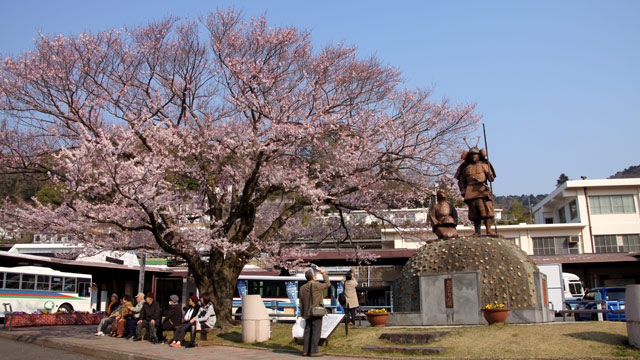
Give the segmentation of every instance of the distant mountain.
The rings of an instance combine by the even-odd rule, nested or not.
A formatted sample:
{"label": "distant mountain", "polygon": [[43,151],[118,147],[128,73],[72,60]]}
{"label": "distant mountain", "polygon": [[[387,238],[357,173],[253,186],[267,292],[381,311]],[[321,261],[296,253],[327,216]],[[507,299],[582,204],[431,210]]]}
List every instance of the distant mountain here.
{"label": "distant mountain", "polygon": [[624,170],[620,171],[613,175],[609,177],[609,179],[626,178],[640,178],[640,165],[635,165],[637,166],[631,166]]}
{"label": "distant mountain", "polygon": [[529,207],[529,198],[531,202],[531,207],[535,206],[539,202],[545,198],[548,195],[546,194],[533,195],[533,194],[528,195],[522,194],[524,195],[519,195],[495,196],[494,203],[494,208],[501,208],[505,210],[511,209],[515,201],[518,201],[522,205],[527,208]]}

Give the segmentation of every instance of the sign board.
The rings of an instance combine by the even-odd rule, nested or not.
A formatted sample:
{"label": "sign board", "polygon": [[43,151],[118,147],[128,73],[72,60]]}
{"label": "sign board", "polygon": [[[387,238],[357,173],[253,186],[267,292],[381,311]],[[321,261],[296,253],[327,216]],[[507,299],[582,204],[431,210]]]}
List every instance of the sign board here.
{"label": "sign board", "polygon": [[[328,339],[336,328],[342,321],[344,317],[344,314],[328,314],[323,317],[322,326],[321,339]],[[304,335],[305,319],[298,317],[294,326],[292,329],[292,334],[293,338],[303,339]]]}

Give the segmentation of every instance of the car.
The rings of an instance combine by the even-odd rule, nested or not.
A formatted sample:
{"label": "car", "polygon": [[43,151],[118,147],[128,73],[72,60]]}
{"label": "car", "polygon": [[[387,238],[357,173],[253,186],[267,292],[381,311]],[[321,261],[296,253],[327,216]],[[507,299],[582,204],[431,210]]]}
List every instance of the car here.
{"label": "car", "polygon": [[[602,304],[606,303],[606,308],[610,310],[625,310],[625,305],[626,287],[601,287],[590,289],[586,292],[582,299],[576,302],[575,310],[583,310],[596,309],[598,304]],[[621,313],[609,312],[603,314],[605,320],[616,321],[626,321],[626,317],[624,312]],[[575,314],[575,321],[588,320],[598,320],[598,313],[594,313],[592,314]]]}

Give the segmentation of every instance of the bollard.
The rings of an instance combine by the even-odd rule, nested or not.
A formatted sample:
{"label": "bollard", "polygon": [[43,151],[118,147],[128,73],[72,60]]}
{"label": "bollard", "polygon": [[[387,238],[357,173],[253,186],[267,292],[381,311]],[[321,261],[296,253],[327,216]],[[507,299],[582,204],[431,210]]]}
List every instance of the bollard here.
{"label": "bollard", "polygon": [[626,287],[625,310],[627,327],[629,342],[633,347],[640,348],[640,285],[629,285]]}
{"label": "bollard", "polygon": [[260,295],[245,295],[242,299],[242,341],[246,343],[249,342],[263,342],[268,340],[270,336],[270,319],[266,308]]}

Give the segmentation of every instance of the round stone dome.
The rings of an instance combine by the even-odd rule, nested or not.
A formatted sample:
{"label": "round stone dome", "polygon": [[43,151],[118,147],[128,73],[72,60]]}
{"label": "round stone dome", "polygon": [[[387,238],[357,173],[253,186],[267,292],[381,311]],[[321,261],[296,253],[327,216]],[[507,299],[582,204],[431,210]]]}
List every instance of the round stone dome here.
{"label": "round stone dome", "polygon": [[536,306],[536,287],[534,283],[534,272],[539,272],[538,268],[526,253],[506,239],[486,237],[471,236],[430,242],[418,249],[405,265],[397,285],[397,292],[395,297],[396,311],[403,312],[420,312],[420,300],[419,277],[425,275],[476,271],[480,273],[481,296],[481,304],[502,304],[509,308],[531,308]]}

